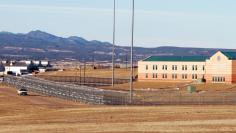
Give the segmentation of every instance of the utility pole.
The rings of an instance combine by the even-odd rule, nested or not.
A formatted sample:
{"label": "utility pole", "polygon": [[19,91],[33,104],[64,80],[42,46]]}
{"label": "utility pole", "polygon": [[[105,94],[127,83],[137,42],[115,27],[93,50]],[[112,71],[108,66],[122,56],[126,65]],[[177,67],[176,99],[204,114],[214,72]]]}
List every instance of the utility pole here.
{"label": "utility pole", "polygon": [[86,74],[85,76],[86,70],[86,63],[84,59],[84,86],[85,84],[85,78]]}
{"label": "utility pole", "polygon": [[114,73],[115,69],[114,71],[115,64],[115,60],[114,62],[115,58],[114,60],[115,54],[114,56],[115,52],[115,39],[116,33],[115,35],[116,31],[116,0],[114,0],[114,4],[113,19],[113,42],[112,57],[112,86],[114,89],[114,85],[115,71]]}
{"label": "utility pole", "polygon": [[77,85],[78,79],[77,81],[78,77],[78,60],[76,60],[76,70],[75,81]]}
{"label": "utility pole", "polygon": [[95,56],[93,52],[93,69],[95,69]]}
{"label": "utility pole", "polygon": [[126,52],[125,58],[126,70],[127,72],[128,66],[128,57]]}
{"label": "utility pole", "polygon": [[81,79],[82,81],[81,75],[82,77],[82,68],[81,61],[79,65],[80,65],[80,84],[81,86],[82,82]]}
{"label": "utility pole", "polygon": [[133,52],[134,38],[134,11],[135,5],[134,0],[132,0],[132,22],[131,26],[132,24],[131,28],[132,26],[131,31],[131,65],[130,80],[130,103],[134,102],[133,101],[133,77],[134,73],[133,66]]}

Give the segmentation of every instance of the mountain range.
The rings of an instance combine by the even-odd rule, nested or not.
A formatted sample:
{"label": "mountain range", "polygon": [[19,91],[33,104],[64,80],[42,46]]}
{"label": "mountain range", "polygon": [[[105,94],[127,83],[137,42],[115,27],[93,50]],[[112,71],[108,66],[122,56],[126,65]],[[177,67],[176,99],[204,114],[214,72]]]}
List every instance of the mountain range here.
{"label": "mountain range", "polygon": [[[43,59],[56,60],[71,59],[91,61],[111,61],[112,51],[113,45],[108,42],[103,42],[95,40],[89,41],[81,37],[73,36],[67,38],[59,37],[42,31],[36,30],[38,31],[32,31],[28,33],[24,34],[20,33],[16,34],[8,32],[0,32],[0,54],[1,58],[8,59]],[[149,56],[157,55],[162,56],[196,56],[194,55],[203,56],[210,56],[214,53],[219,50],[224,51],[236,51],[236,50],[232,49],[223,49],[201,48],[181,47],[161,46],[163,47],[150,48],[134,47],[134,59],[137,61],[145,58]],[[115,55],[116,61],[124,61],[129,60],[130,52],[130,48],[123,46],[116,46]]]}

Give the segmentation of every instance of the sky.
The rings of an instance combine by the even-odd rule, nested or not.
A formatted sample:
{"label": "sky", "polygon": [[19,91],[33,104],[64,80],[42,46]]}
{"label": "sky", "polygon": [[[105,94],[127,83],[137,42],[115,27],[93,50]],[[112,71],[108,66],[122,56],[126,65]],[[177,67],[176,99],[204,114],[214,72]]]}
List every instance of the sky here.
{"label": "sky", "polygon": [[[134,36],[135,42],[135,46],[150,47],[168,46],[189,47],[222,48],[235,48],[236,42],[236,0],[135,0],[135,31]],[[31,0],[0,0],[0,31],[6,31],[16,33],[26,33],[33,30],[40,30],[63,37],[75,36],[79,36],[89,40],[96,40],[112,42],[113,0]],[[132,0],[116,0],[117,6],[116,45],[130,46],[131,38],[131,14]]]}

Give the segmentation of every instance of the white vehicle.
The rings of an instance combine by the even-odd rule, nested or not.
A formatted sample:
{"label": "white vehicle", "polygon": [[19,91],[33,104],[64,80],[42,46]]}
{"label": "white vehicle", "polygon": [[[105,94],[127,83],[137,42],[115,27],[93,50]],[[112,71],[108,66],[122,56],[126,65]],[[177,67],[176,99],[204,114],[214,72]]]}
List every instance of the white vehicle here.
{"label": "white vehicle", "polygon": [[25,89],[21,89],[17,90],[18,95],[23,96],[24,96],[28,95],[28,91]]}
{"label": "white vehicle", "polygon": [[3,82],[4,80],[4,78],[2,77],[0,77],[0,82]]}

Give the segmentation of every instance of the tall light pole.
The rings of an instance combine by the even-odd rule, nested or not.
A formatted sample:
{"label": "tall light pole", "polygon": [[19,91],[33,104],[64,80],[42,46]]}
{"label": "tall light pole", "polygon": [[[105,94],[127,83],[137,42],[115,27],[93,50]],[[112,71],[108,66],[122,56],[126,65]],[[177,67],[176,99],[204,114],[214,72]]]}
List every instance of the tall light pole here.
{"label": "tall light pole", "polygon": [[133,99],[133,77],[134,73],[133,66],[133,52],[134,38],[134,14],[135,4],[134,0],[132,0],[132,18],[131,33],[131,65],[130,80],[130,103],[132,103]]}
{"label": "tall light pole", "polygon": [[115,58],[114,60],[115,54],[114,56],[115,52],[115,41],[116,37],[115,39],[116,33],[115,35],[116,31],[116,0],[114,0],[114,4],[113,19],[113,42],[112,57],[112,86],[114,89],[114,85],[115,71],[114,73],[115,62],[114,64],[115,60],[114,62]]}

